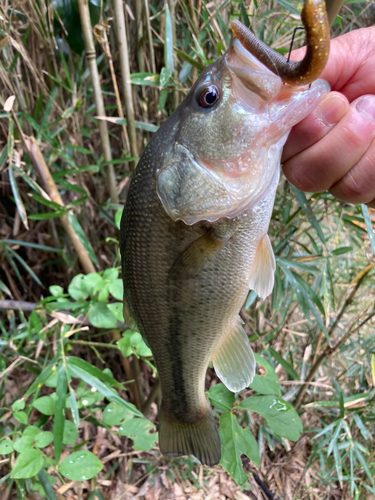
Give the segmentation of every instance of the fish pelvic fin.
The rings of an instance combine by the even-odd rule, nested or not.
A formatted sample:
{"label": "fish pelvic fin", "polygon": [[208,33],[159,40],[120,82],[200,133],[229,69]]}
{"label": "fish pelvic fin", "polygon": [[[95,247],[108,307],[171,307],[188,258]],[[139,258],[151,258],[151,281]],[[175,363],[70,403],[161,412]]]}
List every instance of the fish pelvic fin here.
{"label": "fish pelvic fin", "polygon": [[208,409],[205,417],[193,422],[184,422],[172,421],[168,419],[168,415],[161,406],[159,417],[159,444],[161,453],[166,456],[175,457],[186,455],[194,455],[203,465],[213,466],[219,463],[221,456],[221,443],[217,427],[212,414]]}
{"label": "fish pelvic fin", "polygon": [[215,371],[218,376],[230,391],[235,392],[242,390],[250,385],[254,377],[255,373],[256,363],[253,352],[249,344],[248,338],[242,326],[242,320],[238,316],[236,323],[227,337],[222,343],[212,359]]}
{"label": "fish pelvic fin", "polygon": [[249,288],[254,289],[260,298],[264,299],[271,293],[274,285],[274,275],[276,267],[274,253],[267,233],[261,240],[258,245],[251,269],[250,275]]}

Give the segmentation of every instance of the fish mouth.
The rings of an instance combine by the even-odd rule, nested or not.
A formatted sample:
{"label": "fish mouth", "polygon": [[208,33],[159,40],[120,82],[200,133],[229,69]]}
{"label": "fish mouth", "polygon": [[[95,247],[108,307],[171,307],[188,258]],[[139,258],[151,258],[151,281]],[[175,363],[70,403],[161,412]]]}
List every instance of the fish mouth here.
{"label": "fish mouth", "polygon": [[[281,78],[272,72],[254,56],[244,48],[238,39],[233,38],[225,55],[225,62],[228,68],[231,73],[234,86],[234,92],[236,92],[236,87],[244,87],[259,96],[262,101],[268,102],[273,100],[279,95],[282,84]],[[241,84],[236,86],[236,82]]]}

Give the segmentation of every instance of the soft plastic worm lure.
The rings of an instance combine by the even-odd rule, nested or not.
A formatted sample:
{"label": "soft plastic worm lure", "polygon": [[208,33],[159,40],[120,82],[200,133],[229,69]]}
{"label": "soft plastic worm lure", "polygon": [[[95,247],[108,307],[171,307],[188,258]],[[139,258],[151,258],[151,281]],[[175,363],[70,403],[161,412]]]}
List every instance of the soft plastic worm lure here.
{"label": "soft plastic worm lure", "polygon": [[330,42],[330,29],[324,0],[306,0],[301,13],[301,17],[306,33],[306,39],[307,49],[304,59],[298,62],[288,61],[280,54],[276,52],[262,42],[247,28],[240,22],[235,20],[230,23],[231,28],[234,34],[239,40],[245,49],[251,53],[270,70],[280,76],[283,82],[292,85],[305,85],[309,84],[318,78],[325,66],[328,59]]}

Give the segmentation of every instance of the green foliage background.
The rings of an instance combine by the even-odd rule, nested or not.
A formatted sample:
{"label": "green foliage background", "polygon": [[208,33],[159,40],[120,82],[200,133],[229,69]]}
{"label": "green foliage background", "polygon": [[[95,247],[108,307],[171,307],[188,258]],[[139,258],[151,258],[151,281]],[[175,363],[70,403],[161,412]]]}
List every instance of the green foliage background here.
{"label": "green foliage background", "polygon": [[[0,322],[0,494],[5,498],[26,498],[38,494],[49,499],[60,498],[58,489],[71,480],[86,485],[80,498],[110,498],[101,481],[119,477],[130,486],[150,479],[166,466],[172,483],[179,477],[203,492],[217,469],[206,469],[198,481],[199,464],[192,457],[172,460],[160,457],[157,444],[155,403],[160,399],[157,375],[148,347],[122,316],[122,284],[119,273],[118,225],[134,162],[115,93],[115,81],[121,82],[112,2],[89,1],[91,23],[95,27],[96,53],[113,160],[104,161],[90,73],[86,68],[82,33],[77,0],[32,1],[22,4],[11,1],[0,9],[0,51],[1,105],[13,94],[16,98],[12,110],[0,112],[0,166],[2,195],[0,201]],[[374,409],[375,362],[373,269],[375,252],[374,215],[366,206],[344,205],[325,193],[306,195],[281,179],[269,232],[277,260],[276,283],[272,296],[263,302],[251,291],[242,312],[260,369],[248,391],[234,395],[218,382],[211,367],[208,372],[207,394],[219,423],[223,449],[222,466],[244,492],[256,489],[253,473],[284,499],[289,497],[285,470],[278,470],[284,480],[276,482],[277,464],[286,459],[293,462],[294,445],[304,428],[306,443],[299,477],[292,481],[294,498],[326,498],[332,490],[343,498],[368,498],[375,494]],[[225,51],[231,36],[228,28],[230,19],[239,18],[270,46],[287,53],[294,27],[299,24],[300,5],[283,1],[164,2],[126,2],[125,6],[135,122],[139,151],[181,100],[201,70]],[[374,3],[360,3],[347,1],[332,29],[332,36],[374,23]],[[46,195],[44,185],[22,140],[34,135],[62,199],[63,207]],[[84,434],[89,425],[104,431],[128,459],[126,476],[121,475],[117,451],[111,459],[111,448],[98,452],[94,436]],[[96,272],[85,275],[60,219],[67,215]],[[106,173],[112,164],[121,204],[111,202]]]}

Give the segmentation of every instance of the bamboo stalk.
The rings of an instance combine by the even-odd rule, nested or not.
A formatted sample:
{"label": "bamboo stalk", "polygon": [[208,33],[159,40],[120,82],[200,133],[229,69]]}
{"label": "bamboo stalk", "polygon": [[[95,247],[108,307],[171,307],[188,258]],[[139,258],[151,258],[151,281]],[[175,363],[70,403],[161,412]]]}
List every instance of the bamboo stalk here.
{"label": "bamboo stalk", "polygon": [[[64,205],[55,183],[50,172],[46,162],[34,137],[24,138],[24,139],[28,152],[35,168],[44,185],[45,189],[52,201],[63,207]],[[74,229],[69,220],[68,214],[64,214],[60,218],[62,224],[77,254],[79,260],[86,274],[96,272],[93,262]]]}
{"label": "bamboo stalk", "polygon": [[[119,50],[119,56],[122,79],[123,91],[127,122],[127,127],[130,145],[130,151],[132,156],[137,157],[138,155],[137,138],[135,125],[134,110],[132,96],[132,91],[130,75],[130,70],[126,32],[124,12],[122,0],[114,0],[114,19]],[[133,169],[135,166],[135,162],[133,162]]]}
{"label": "bamboo stalk", "polygon": [[[92,81],[96,111],[99,116],[105,116],[105,112],[103,98],[101,90],[98,68],[96,62],[96,55],[94,41],[91,24],[88,3],[86,0],[78,0],[78,3],[84,41],[87,61],[90,71]],[[98,124],[101,140],[104,158],[106,162],[110,162],[112,159],[111,149],[108,132],[107,124],[105,120],[99,120]],[[118,203],[118,197],[115,174],[113,165],[106,165],[106,174],[110,196],[112,203]]]}

